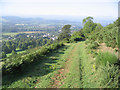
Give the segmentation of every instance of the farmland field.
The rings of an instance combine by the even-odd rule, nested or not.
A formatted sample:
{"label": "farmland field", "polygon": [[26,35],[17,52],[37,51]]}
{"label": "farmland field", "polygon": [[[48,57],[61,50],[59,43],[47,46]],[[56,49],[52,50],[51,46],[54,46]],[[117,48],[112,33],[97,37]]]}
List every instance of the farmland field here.
{"label": "farmland field", "polygon": [[[26,52],[25,50],[21,51],[23,50],[16,49],[16,53],[18,54]],[[12,53],[5,54],[8,56],[6,57],[8,57],[12,55]]]}
{"label": "farmland field", "polygon": [[26,31],[24,32],[18,32],[21,33],[27,33],[25,34],[29,33],[27,34],[32,33],[43,33],[45,32],[37,31]]}
{"label": "farmland field", "polygon": [[9,33],[2,33],[2,35],[9,35],[13,36],[19,34],[18,32],[14,33],[16,32],[12,33],[13,32]]}
{"label": "farmland field", "polygon": [[37,31],[27,31],[23,32],[14,32],[6,33],[2,33],[2,35],[8,35],[12,36],[22,33],[27,33],[25,34],[34,33],[43,33],[45,32]]}

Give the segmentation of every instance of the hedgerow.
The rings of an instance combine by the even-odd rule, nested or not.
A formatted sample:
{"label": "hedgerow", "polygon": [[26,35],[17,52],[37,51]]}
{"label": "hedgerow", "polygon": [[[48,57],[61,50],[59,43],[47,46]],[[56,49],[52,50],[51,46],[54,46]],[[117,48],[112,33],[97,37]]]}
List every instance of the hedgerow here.
{"label": "hedgerow", "polygon": [[15,72],[16,70],[20,70],[21,67],[25,65],[30,64],[36,61],[41,61],[44,56],[45,55],[46,55],[59,48],[63,46],[65,44],[61,43],[54,43],[50,45],[46,45],[41,48],[41,49],[33,51],[33,52],[23,55],[19,56],[17,54],[17,57],[5,58],[7,59],[3,60],[2,70],[3,74]]}

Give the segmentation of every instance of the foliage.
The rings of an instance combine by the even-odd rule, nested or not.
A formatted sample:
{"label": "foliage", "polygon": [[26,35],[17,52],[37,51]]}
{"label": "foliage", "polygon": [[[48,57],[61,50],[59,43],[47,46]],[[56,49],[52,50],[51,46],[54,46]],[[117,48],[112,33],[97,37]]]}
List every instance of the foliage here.
{"label": "foliage", "polygon": [[77,31],[73,33],[70,39],[71,42],[77,41],[81,41],[85,39],[85,37],[82,31],[82,30],[78,31]]}
{"label": "foliage", "polygon": [[4,63],[2,67],[3,73],[10,73],[11,71],[11,73],[15,71],[16,69],[17,71],[19,67],[20,70],[21,67],[27,64],[29,64],[36,61],[41,60],[41,59],[44,55],[48,54],[57,49],[61,47],[62,46],[64,45],[61,43],[55,43],[53,44],[52,44],[48,46],[47,45],[42,47],[42,48],[36,51],[37,50],[32,51],[32,52],[21,56],[17,56],[9,58],[5,58],[7,59],[3,60],[3,64]]}
{"label": "foliage", "polygon": [[96,63],[97,65],[101,65],[105,66],[107,63],[108,62],[111,64],[115,64],[118,60],[115,54],[114,54],[107,52],[99,52],[97,58],[96,59]]}
{"label": "foliage", "polygon": [[85,36],[88,37],[88,34],[95,30],[95,29],[97,25],[97,24],[92,21],[93,17],[88,17],[84,19],[83,20],[83,25],[84,23],[83,31]]}
{"label": "foliage", "polygon": [[7,57],[5,53],[3,51],[2,53],[2,58],[6,58]]}
{"label": "foliage", "polygon": [[[63,41],[61,42],[48,43],[38,49],[39,48],[33,49],[29,49],[31,50],[30,52],[25,54],[26,55],[15,55],[14,57],[6,58],[2,60],[3,65],[2,70],[3,68],[3,74],[6,74],[18,71],[19,72],[23,66],[30,65],[32,66],[30,70],[29,69],[29,74],[28,76],[24,75],[25,80],[24,78],[17,80],[11,82],[15,82],[11,84],[10,83],[10,87],[15,87],[19,86],[17,84],[19,83],[21,87],[27,87],[36,87],[34,88],[43,87],[51,87],[50,85],[54,83],[53,78],[52,80],[51,76],[55,75],[55,77],[60,75],[56,75],[59,73],[61,74],[59,78],[55,78],[55,80],[61,80],[59,84],[60,86],[58,87],[77,88],[75,87],[86,88],[114,88],[118,87],[120,75],[119,67],[117,66],[117,62],[118,60],[115,54],[107,52],[101,52],[97,53],[96,50],[99,45],[99,43],[104,43],[107,45],[106,46],[115,48],[118,43],[119,38],[117,35],[117,28],[118,24],[117,23],[118,21],[114,22],[114,24],[110,24],[105,27],[102,27],[102,25],[97,23],[92,22],[93,17],[88,17],[83,20],[84,25],[83,29],[77,32],[74,32],[70,39],[70,29],[71,25],[66,25],[62,28],[62,32],[59,36],[58,40]],[[55,57],[43,59],[42,58],[49,56],[54,51],[59,52],[56,50],[64,45],[62,42],[72,40],[70,41],[80,41],[87,38],[88,38],[87,41],[74,44],[72,46],[69,50],[70,51],[67,50],[68,55],[66,55],[66,52],[64,57],[60,59],[60,55],[57,55],[56,58]],[[33,65],[35,62],[40,64],[39,65],[35,64],[36,65],[37,65],[36,69],[34,71],[34,68],[32,69]],[[61,70],[68,71],[66,72],[68,73],[64,72],[64,75],[60,72],[59,71],[61,68],[65,68]],[[11,42],[7,42],[7,46],[11,47],[10,46],[10,45],[14,48],[15,46],[10,44],[12,43]],[[42,64],[41,61],[46,62],[46,60],[51,60],[51,62]],[[34,45],[28,45],[28,49],[34,47]],[[59,69],[57,74],[51,71],[57,71],[57,69]],[[32,70],[35,72],[32,72],[37,74],[35,75],[34,73],[31,77]],[[64,52],[60,52],[58,53],[64,54]],[[65,52],[66,49],[61,50]],[[25,86],[23,83],[20,82],[25,82]],[[66,60],[69,59],[67,63]],[[47,40],[45,43],[48,42]],[[56,60],[57,57],[58,60]],[[56,62],[58,62],[60,63],[56,63]],[[87,46],[88,48],[85,47]]]}
{"label": "foliage", "polygon": [[[82,73],[82,76],[80,77],[82,82],[81,85],[82,88],[117,88],[119,87],[119,83],[120,71],[118,66],[116,65],[118,64],[113,64],[117,62],[117,58],[114,54],[108,53],[110,54],[102,53],[102,57],[101,55],[100,52],[98,56],[100,57],[100,61],[101,59],[104,64],[106,61],[106,63],[107,64],[103,65],[100,63],[96,64],[97,57],[96,59],[95,57],[94,59],[93,54],[89,54],[87,53],[88,51],[87,47],[85,50],[85,46],[83,43],[83,47],[81,43],[82,48],[78,50],[81,50],[80,57],[81,57],[80,61],[81,59],[81,69],[83,70],[80,70],[80,73]],[[107,62],[108,60],[110,62]],[[105,59],[105,62],[104,61]]]}
{"label": "foliage", "polygon": [[87,17],[84,19],[83,19],[82,23],[85,24],[87,22],[92,20],[94,18],[90,16],[89,16]]}
{"label": "foliage", "polygon": [[95,49],[99,46],[98,42],[94,41],[96,42],[93,42],[90,44],[88,46],[89,49]]}
{"label": "foliage", "polygon": [[17,54],[16,51],[12,50],[12,55],[16,55]]}
{"label": "foliage", "polygon": [[70,32],[71,25],[66,25],[62,28],[62,32],[59,34],[58,39],[59,40],[63,40],[64,39],[68,41],[69,41],[71,30]]}
{"label": "foliage", "polygon": [[[16,87],[23,88],[50,88],[51,86],[52,83],[53,85],[53,80],[50,78],[53,78],[55,74],[56,72],[57,74],[58,69],[63,68],[64,64],[66,60],[65,59],[67,56],[70,50],[68,52],[68,48],[72,45],[70,44],[67,45],[58,49],[54,51],[49,53],[49,55],[45,55],[45,57],[40,59],[40,60],[37,61],[26,66],[24,66],[22,71],[17,71],[19,72],[15,71],[16,72],[18,73],[3,75],[2,82],[2,87],[5,88],[18,88]],[[14,78],[11,78],[12,77]]]}
{"label": "foliage", "polygon": [[24,50],[36,47],[44,45],[48,43],[48,42],[52,42],[50,39],[41,37],[37,38],[39,36],[37,35],[30,35],[35,37],[27,37],[27,34],[19,34],[15,36],[16,39],[15,40],[13,39],[14,40],[2,41],[2,52],[6,53],[7,54],[12,52],[13,49],[15,51],[18,47],[20,50]]}
{"label": "foliage", "polygon": [[95,31],[93,32],[98,32],[104,27],[99,23],[95,23],[97,24],[95,28]]}
{"label": "foliage", "polygon": [[100,43],[105,43],[106,45],[106,46],[114,48],[118,46],[116,45],[120,46],[118,44],[118,33],[117,26],[116,28],[114,24],[108,24],[110,25],[105,26],[107,27],[101,28],[102,29],[95,32],[91,32],[91,34],[89,36],[88,40],[91,41],[98,41]]}
{"label": "foliage", "polygon": [[101,71],[100,70],[101,74],[100,73],[101,77],[99,80],[101,84],[101,87],[106,88],[118,88],[119,86],[119,79],[120,75],[119,77],[120,73],[119,67],[109,63],[108,61],[106,64],[106,66],[104,66],[100,67]]}

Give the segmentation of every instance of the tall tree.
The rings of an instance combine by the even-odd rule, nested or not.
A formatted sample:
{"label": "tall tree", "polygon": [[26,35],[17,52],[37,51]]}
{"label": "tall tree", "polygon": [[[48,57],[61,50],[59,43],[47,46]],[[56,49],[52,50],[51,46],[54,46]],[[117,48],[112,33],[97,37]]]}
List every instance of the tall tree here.
{"label": "tall tree", "polygon": [[93,17],[89,17],[91,16],[88,17],[84,19],[83,20],[83,26],[84,24],[83,30],[85,34],[85,36],[86,36],[94,30],[96,29],[94,28],[98,25],[92,21]]}
{"label": "tall tree", "polygon": [[89,21],[92,21],[93,17],[89,16],[87,17],[84,19],[83,19],[82,23],[84,24]]}
{"label": "tall tree", "polygon": [[64,39],[68,41],[69,41],[69,39],[71,35],[70,36],[71,32],[71,29],[70,31],[71,25],[65,25],[62,29],[62,31],[59,36],[58,39],[59,40],[63,40]]}
{"label": "tall tree", "polygon": [[70,40],[73,41],[81,41],[85,39],[84,36],[83,31],[82,33],[82,29],[79,31],[75,31],[71,36]]}

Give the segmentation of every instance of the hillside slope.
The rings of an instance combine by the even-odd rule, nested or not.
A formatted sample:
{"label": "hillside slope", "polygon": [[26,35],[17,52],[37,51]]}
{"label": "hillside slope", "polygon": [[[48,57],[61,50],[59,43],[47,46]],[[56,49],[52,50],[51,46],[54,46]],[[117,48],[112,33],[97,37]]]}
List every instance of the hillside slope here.
{"label": "hillside slope", "polygon": [[[24,71],[17,73],[13,75],[7,75],[3,77],[3,88],[18,88],[16,87],[23,88],[98,88],[115,87],[119,87],[117,86],[118,82],[117,81],[118,77],[116,75],[116,78],[112,79],[112,82],[110,77],[109,79],[109,71],[108,73],[107,70],[112,70],[110,71],[114,72],[113,76],[117,74],[115,73],[119,74],[116,70],[112,71],[114,69],[111,67],[106,67],[106,71],[105,73],[104,68],[103,66],[101,70],[100,66],[99,69],[96,65],[95,57],[93,57],[93,55],[89,53],[89,49],[88,51],[87,46],[85,43],[86,42],[81,42],[77,43],[72,43],[66,44],[61,48],[48,55],[44,58],[42,59],[45,59],[39,62],[38,60],[37,62],[32,64],[28,67],[25,68]],[[106,74],[106,72],[107,72],[108,74]],[[113,80],[115,79],[116,81]]]}

